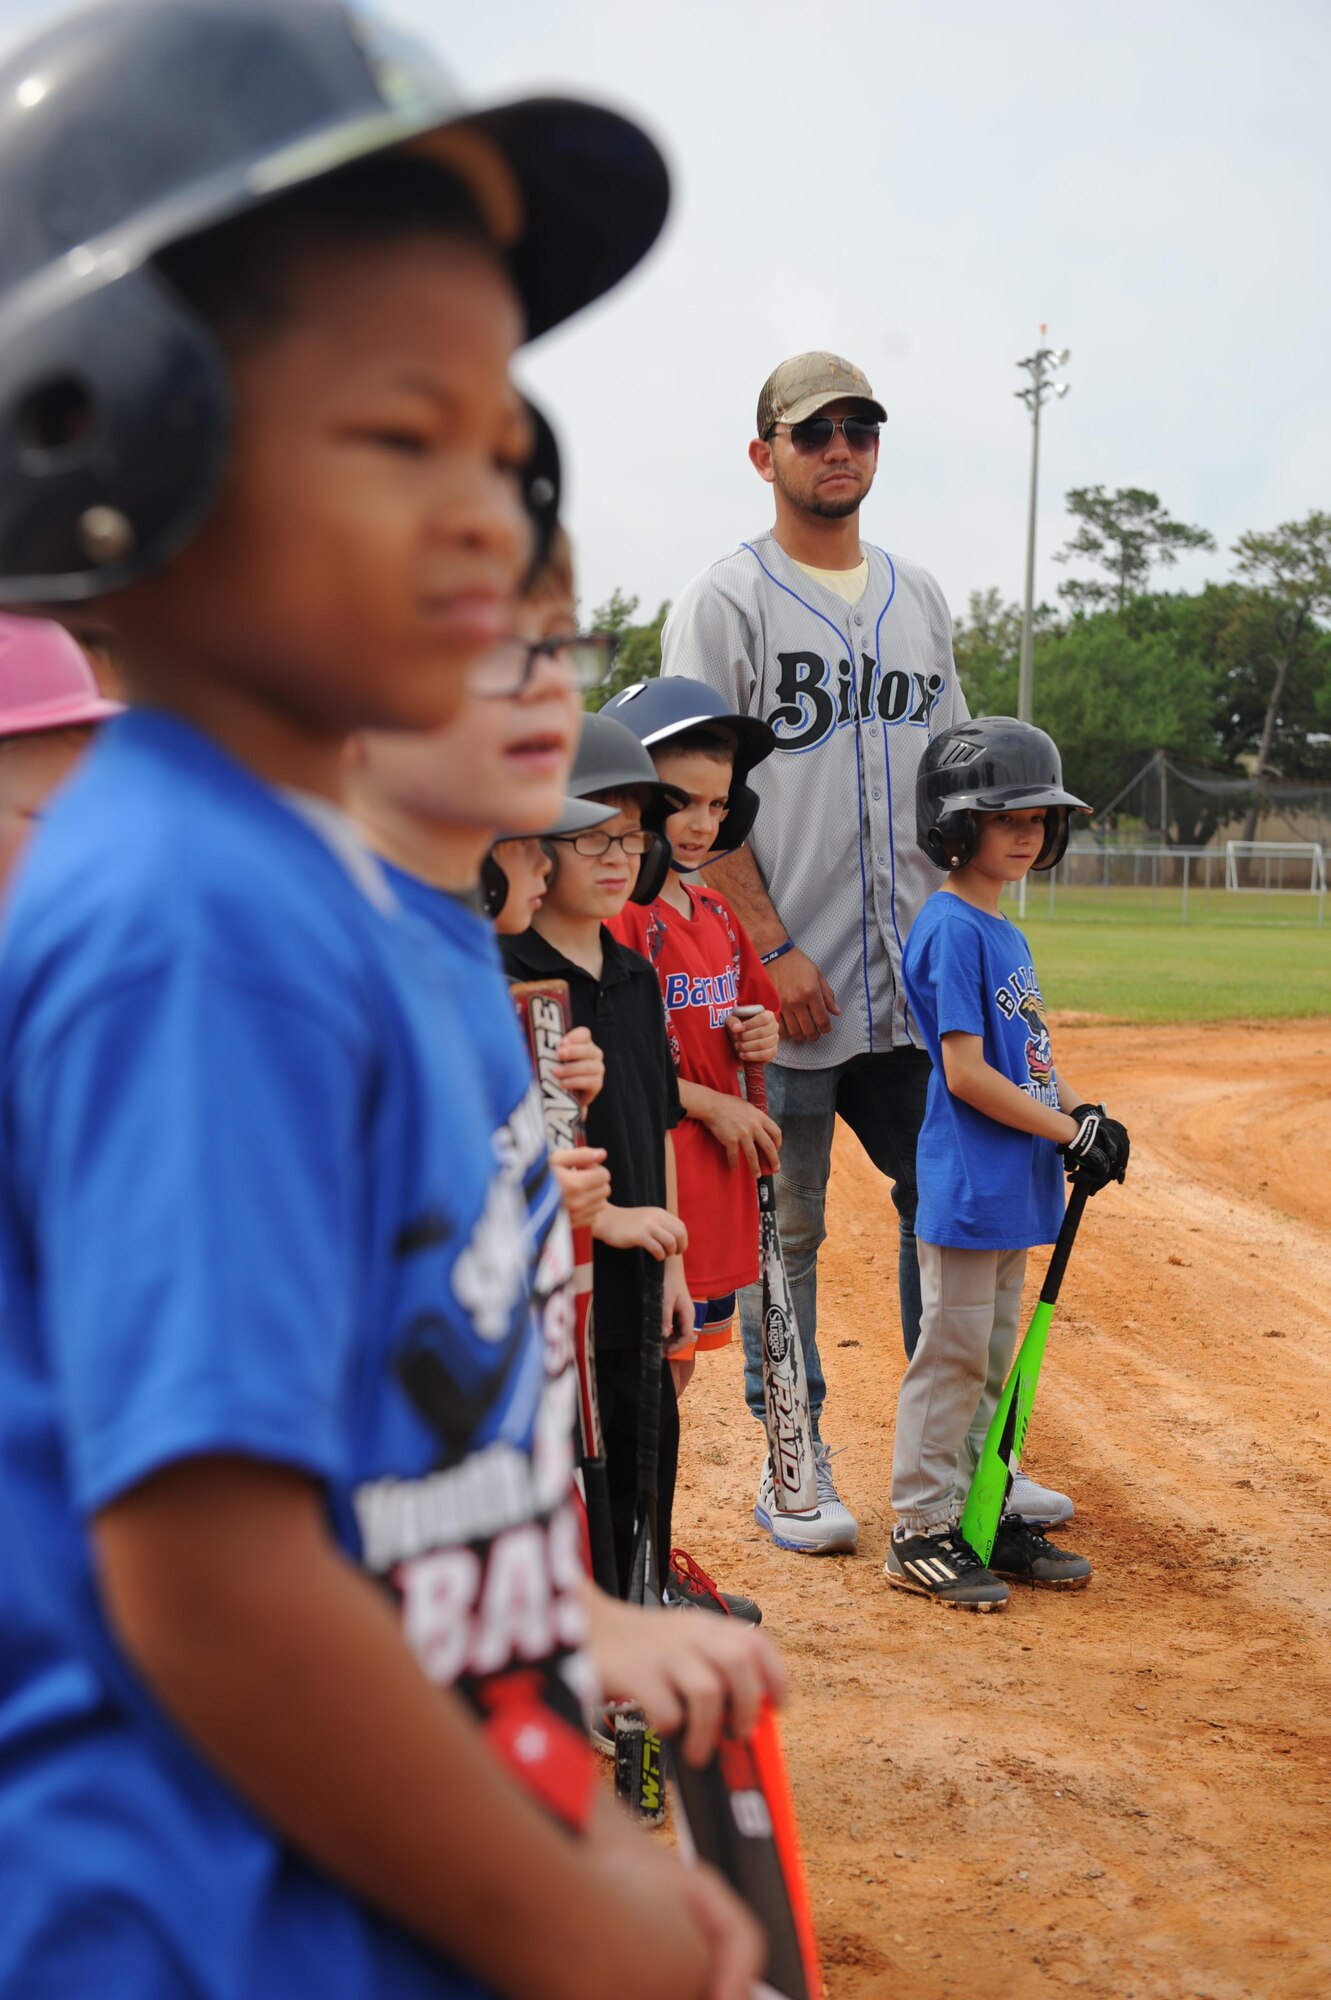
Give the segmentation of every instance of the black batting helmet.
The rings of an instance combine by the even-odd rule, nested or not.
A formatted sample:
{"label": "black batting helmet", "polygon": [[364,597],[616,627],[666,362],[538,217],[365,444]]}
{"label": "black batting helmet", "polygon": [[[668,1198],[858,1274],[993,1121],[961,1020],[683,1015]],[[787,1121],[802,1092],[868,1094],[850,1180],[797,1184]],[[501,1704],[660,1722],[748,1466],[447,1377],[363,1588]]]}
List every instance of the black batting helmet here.
{"label": "black batting helmet", "polygon": [[760,803],[758,794],[745,782],[750,771],[776,748],[775,733],[766,721],[729,710],[723,698],[707,685],[683,675],[644,680],[620,692],[600,712],[611,715],[631,729],[649,751],[666,747],[672,739],[700,728],[713,728],[735,740],[735,758],[725,820],[719,830],[714,854],[729,853],[743,846],[752,830]]}
{"label": "black batting helmet", "polygon": [[169,560],[206,518],[226,455],[229,417],[227,374],[216,339],[152,260],[225,221],[396,147],[435,163],[465,184],[508,264],[532,338],[604,292],[638,261],[659,233],[667,205],[667,173],[656,147],[635,125],[607,109],[554,97],[472,111],[428,55],[371,15],[338,0],[115,0],[57,21],[0,64],[0,603],[59,605],[109,593]]}
{"label": "black batting helmet", "polygon": [[966,865],[975,855],[977,832],[972,813],[1047,807],[1045,838],[1032,868],[1046,870],[1055,866],[1067,848],[1070,810],[1090,813],[1093,809],[1064,789],[1059,751],[1046,732],[1008,716],[976,718],[945,730],[930,742],[917,774],[917,828],[919,843],[938,867],[951,871]]}
{"label": "black batting helmet", "polygon": [[654,901],[666,879],[672,850],[663,832],[665,821],[688,802],[682,793],[660,781],[648,753],[636,736],[619,721],[602,712],[585,715],[573,771],[567,789],[570,797],[584,800],[608,791],[632,790],[642,798],[642,825],[655,836],[653,847],[641,858],[637,881],[629,899],[643,906]]}

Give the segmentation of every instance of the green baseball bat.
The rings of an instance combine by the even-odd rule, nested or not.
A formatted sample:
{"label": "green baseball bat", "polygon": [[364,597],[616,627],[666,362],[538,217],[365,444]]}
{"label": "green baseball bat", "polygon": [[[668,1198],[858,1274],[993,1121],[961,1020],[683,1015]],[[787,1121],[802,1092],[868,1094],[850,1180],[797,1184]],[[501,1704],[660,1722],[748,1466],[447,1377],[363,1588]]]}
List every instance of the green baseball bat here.
{"label": "green baseball bat", "polygon": [[989,1560],[1002,1513],[1024,1445],[1053,1311],[1088,1194],[1075,1180],[1036,1308],[988,1429],[959,1524],[963,1538],[984,1564]]}

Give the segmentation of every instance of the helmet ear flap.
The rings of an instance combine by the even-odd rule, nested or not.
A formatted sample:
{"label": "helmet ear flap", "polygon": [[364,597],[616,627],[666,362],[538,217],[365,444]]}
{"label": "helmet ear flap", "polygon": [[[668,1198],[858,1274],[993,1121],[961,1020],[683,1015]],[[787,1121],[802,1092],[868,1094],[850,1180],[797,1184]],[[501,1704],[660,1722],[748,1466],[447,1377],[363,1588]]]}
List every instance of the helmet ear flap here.
{"label": "helmet ear flap", "polygon": [[924,845],[935,865],[949,873],[965,866],[974,857],[977,836],[974,818],[969,811],[944,813],[924,834]]}
{"label": "helmet ear flap", "polygon": [[640,859],[638,877],[629,899],[635,905],[646,906],[655,900],[667,880],[672,852],[670,843],[661,832],[653,832],[653,844]]}
{"label": "helmet ear flap", "polygon": [[1032,871],[1047,871],[1057,866],[1067,848],[1070,829],[1070,810],[1065,806],[1054,806],[1047,809],[1044,841],[1039,854],[1032,864]]}
{"label": "helmet ear flap", "polygon": [[550,553],[557,525],[562,480],[558,444],[549,422],[536,406],[524,399],[534,434],[533,451],[521,474],[523,502],[532,531],[532,554],[525,585],[529,587],[544,565]]}
{"label": "helmet ear flap", "polygon": [[4,424],[0,436],[0,479],[4,502],[0,528],[0,567],[4,603],[48,607],[100,597],[160,566],[177,552],[201,524],[212,504],[227,453],[232,401],[225,363],[214,337],[153,266],[140,265],[88,295],[68,301],[36,325],[7,329],[4,346]]}
{"label": "helmet ear flap", "polygon": [[726,816],[719,830],[718,851],[731,852],[743,846],[749,837],[757,817],[760,803],[758,794],[746,784],[737,781],[732,786],[729,796]]}
{"label": "helmet ear flap", "polygon": [[479,879],[481,913],[488,919],[492,920],[498,917],[508,896],[509,886],[508,877],[490,850],[482,861]]}

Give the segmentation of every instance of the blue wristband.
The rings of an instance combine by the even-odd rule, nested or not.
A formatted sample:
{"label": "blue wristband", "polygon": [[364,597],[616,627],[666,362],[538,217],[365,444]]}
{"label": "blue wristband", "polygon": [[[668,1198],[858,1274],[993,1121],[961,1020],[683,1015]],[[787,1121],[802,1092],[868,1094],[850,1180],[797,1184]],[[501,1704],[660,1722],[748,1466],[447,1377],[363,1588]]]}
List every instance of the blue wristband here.
{"label": "blue wristband", "polygon": [[760,955],[760,961],[763,966],[768,966],[796,948],[793,939],[788,938],[785,942],[771,952]]}

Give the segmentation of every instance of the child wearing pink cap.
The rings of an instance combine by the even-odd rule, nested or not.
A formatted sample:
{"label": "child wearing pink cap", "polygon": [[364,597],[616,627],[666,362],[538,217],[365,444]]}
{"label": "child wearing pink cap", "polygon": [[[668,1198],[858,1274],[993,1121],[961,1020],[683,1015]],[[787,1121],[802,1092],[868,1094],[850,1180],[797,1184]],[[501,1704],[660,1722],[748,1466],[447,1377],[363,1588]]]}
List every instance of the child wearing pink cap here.
{"label": "child wearing pink cap", "polygon": [[99,723],[120,712],[120,705],[103,697],[82,650],[63,628],[51,621],[0,614],[0,888],[7,882],[34,820],[38,819],[47,800],[78,762]]}

